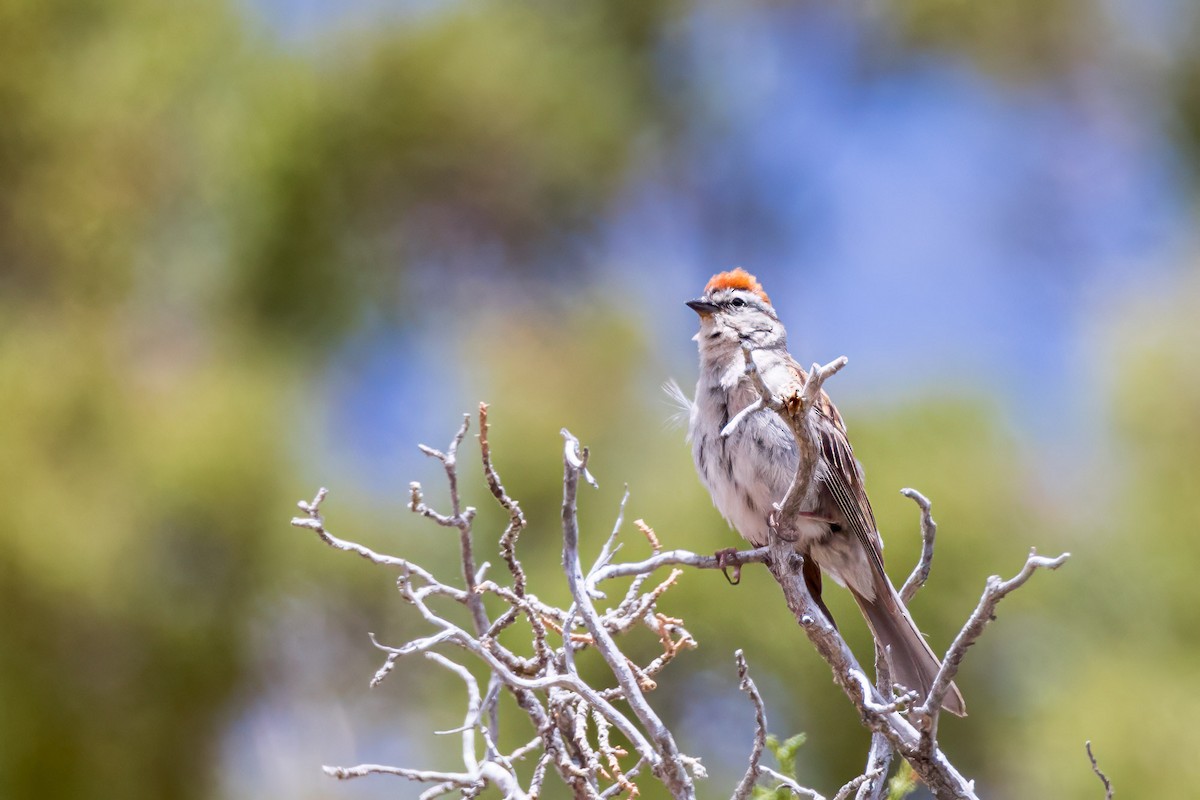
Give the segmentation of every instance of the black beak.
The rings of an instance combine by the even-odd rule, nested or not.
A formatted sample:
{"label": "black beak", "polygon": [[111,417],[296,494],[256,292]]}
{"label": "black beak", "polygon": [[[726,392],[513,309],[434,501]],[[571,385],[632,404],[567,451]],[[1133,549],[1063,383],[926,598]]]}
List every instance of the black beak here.
{"label": "black beak", "polygon": [[702,299],[687,301],[686,305],[702,316],[706,316],[715,313],[718,309],[718,305]]}

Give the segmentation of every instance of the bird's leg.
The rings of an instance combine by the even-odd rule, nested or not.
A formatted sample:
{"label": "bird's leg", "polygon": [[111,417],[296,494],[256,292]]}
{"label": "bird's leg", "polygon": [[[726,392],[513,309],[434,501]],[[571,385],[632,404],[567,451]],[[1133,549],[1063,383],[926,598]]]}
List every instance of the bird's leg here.
{"label": "bird's leg", "polygon": [[[721,570],[727,581],[731,586],[740,584],[741,562],[737,560],[736,556],[738,552],[737,548],[729,547],[715,552],[714,555],[717,561],[717,565]],[[733,568],[733,576],[732,578],[727,570],[731,565]]]}

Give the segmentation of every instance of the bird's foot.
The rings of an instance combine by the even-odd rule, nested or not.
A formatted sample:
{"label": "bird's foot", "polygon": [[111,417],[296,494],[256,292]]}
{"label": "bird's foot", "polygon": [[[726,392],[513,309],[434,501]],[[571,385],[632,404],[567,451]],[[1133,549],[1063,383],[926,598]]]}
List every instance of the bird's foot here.
{"label": "bird's foot", "polygon": [[[729,547],[715,552],[714,555],[717,561],[717,565],[721,570],[727,581],[731,585],[738,585],[740,582],[741,570],[741,562],[736,559],[738,551],[735,547]],[[729,567],[733,568],[732,578],[728,571]]]}

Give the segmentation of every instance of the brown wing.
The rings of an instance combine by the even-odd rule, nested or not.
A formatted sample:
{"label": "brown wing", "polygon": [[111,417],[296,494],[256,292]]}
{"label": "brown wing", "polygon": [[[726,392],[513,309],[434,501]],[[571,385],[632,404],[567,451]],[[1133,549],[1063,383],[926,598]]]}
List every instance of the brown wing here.
{"label": "brown wing", "polygon": [[865,488],[863,475],[854,456],[841,416],[828,396],[822,391],[814,422],[822,454],[827,466],[825,483],[850,528],[862,545],[880,576],[885,576],[884,565],[878,539],[877,527]]}

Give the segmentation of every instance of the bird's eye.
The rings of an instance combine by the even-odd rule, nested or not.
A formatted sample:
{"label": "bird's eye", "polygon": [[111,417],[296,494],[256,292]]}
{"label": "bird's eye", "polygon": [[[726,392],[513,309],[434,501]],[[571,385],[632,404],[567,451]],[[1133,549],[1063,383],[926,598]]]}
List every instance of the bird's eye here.
{"label": "bird's eye", "polygon": [[730,305],[734,307],[743,307],[746,305],[745,300],[739,297],[740,298],[734,298],[730,301]]}

